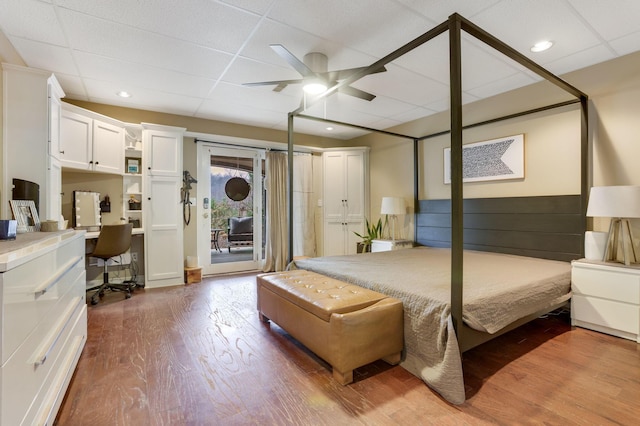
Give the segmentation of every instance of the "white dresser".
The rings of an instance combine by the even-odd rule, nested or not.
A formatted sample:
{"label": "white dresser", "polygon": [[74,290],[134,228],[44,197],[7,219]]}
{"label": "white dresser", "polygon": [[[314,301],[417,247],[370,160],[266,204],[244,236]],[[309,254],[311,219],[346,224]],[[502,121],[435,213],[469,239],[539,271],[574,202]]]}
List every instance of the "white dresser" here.
{"label": "white dresser", "polygon": [[15,241],[0,241],[0,305],[2,321],[0,335],[2,363],[0,373],[0,425],[52,425],[86,341],[87,331],[87,316],[85,296],[85,247],[84,232],[68,230],[59,232],[19,234]]}
{"label": "white dresser", "polygon": [[413,241],[409,240],[372,240],[371,251],[376,252],[388,251],[409,248],[413,247]]}
{"label": "white dresser", "polygon": [[628,266],[613,263],[587,260],[572,261],[572,292],[571,311],[572,325],[583,327],[640,342],[640,269],[638,265]]}

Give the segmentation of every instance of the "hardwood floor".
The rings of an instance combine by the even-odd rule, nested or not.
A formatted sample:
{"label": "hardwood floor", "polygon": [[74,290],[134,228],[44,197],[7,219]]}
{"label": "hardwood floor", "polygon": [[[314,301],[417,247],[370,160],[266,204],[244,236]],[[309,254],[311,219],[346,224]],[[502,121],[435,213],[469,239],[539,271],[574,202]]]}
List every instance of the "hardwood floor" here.
{"label": "hardwood floor", "polygon": [[57,425],[343,425],[364,424],[368,425],[587,424],[635,424],[640,416],[640,344],[578,328],[571,329],[566,314],[539,319],[464,354],[464,365],[467,400],[463,405],[453,406],[444,401],[421,381],[398,366],[390,366],[380,361],[356,370],[354,384],[339,386],[332,379],[330,367],[304,348],[278,326],[260,323],[255,307],[255,275],[249,274],[204,279],[202,283],[163,289],[137,290],[130,300],[117,293],[108,294],[98,306],[89,306],[89,330],[87,343],[57,420]]}

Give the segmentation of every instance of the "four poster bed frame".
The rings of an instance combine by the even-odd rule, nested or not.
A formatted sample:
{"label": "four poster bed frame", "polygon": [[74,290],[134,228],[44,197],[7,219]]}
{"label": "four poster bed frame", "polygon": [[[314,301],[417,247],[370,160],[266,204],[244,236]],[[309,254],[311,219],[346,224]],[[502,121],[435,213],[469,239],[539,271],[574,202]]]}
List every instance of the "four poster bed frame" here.
{"label": "four poster bed frame", "polygon": [[[447,31],[449,35],[450,71],[450,131],[417,137],[352,124],[305,115],[302,107],[288,114],[289,226],[289,262],[293,259],[293,204],[292,202],[294,117],[351,127],[411,140],[414,145],[414,173],[415,241],[421,245],[451,248],[451,315],[461,353],[531,320],[545,312],[538,312],[521,319],[495,334],[482,333],[463,324],[463,249],[467,249],[497,252],[566,261],[583,257],[588,185],[588,96],[527,58],[458,14],[453,14],[446,21],[329,89],[320,98],[326,96],[374,71]],[[536,113],[579,103],[580,108],[581,179],[579,195],[471,199],[463,200],[463,173],[462,154],[463,130],[469,128]],[[461,30],[466,32],[562,89],[576,99],[464,126],[462,104]],[[451,134],[451,200],[419,200],[419,143],[430,138],[447,134]],[[559,305],[544,311],[549,312]]]}

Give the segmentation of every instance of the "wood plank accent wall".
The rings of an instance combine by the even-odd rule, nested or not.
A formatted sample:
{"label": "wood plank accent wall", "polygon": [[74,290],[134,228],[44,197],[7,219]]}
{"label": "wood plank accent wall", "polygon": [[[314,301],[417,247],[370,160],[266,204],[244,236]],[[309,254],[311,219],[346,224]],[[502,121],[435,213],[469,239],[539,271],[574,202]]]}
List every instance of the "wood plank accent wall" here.
{"label": "wood plank accent wall", "polygon": [[[565,196],[547,196],[467,199],[463,201],[464,249],[495,252],[566,261],[582,258],[584,254],[584,233],[580,200],[579,194]],[[443,200],[419,200],[416,216],[417,237],[416,242],[421,245],[437,247],[451,247],[451,204],[449,199]]]}

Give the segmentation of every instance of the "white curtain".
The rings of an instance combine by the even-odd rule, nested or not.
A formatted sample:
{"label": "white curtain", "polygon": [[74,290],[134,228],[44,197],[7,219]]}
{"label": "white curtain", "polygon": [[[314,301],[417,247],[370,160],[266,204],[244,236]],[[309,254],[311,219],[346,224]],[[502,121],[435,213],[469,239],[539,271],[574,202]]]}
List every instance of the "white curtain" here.
{"label": "white curtain", "polygon": [[268,151],[266,154],[266,176],[265,180],[266,196],[266,226],[265,257],[264,272],[277,271],[282,271],[287,267],[288,254],[287,193],[287,181],[288,177],[287,166],[287,153]]}
{"label": "white curtain", "polygon": [[311,154],[295,154],[293,164],[294,174],[293,195],[294,211],[293,215],[294,219],[293,224],[293,256],[308,256],[313,257],[316,255],[315,222],[313,202],[313,159]]}

